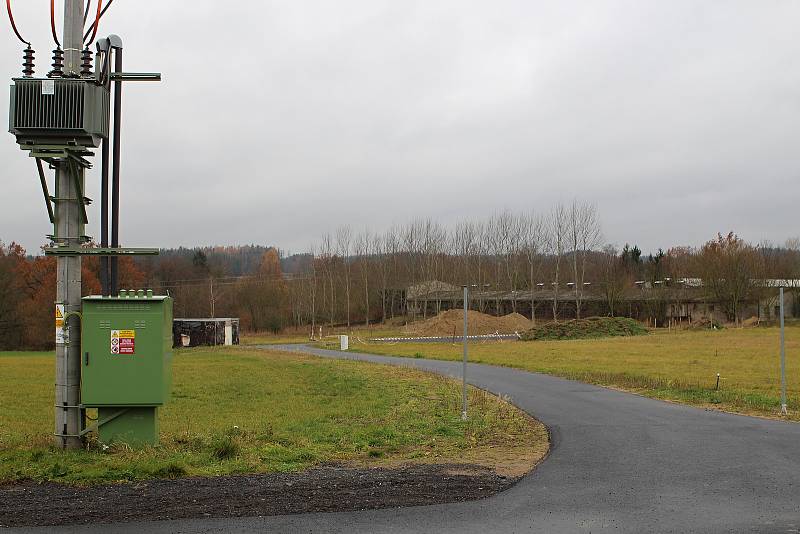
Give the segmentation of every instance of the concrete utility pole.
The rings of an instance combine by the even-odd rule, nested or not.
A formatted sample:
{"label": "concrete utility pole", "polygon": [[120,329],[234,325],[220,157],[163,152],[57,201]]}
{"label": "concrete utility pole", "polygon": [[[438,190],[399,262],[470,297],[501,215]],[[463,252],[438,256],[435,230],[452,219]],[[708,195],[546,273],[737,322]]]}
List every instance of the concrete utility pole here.
{"label": "concrete utility pole", "polygon": [[[57,261],[56,305],[63,305],[65,335],[56,337],[55,440],[57,447],[68,449],[81,448],[83,443],[80,433],[83,428],[84,414],[80,407],[80,374],[81,370],[80,355],[81,339],[79,314],[81,307],[81,255],[64,256],[59,254]],[[56,168],[55,241],[61,245],[78,248],[85,230],[82,211],[84,183],[84,171],[80,165],[72,165],[65,159],[61,159]],[[83,26],[84,0],[65,0],[63,44],[65,55],[64,77],[80,77],[81,50],[83,46]]]}

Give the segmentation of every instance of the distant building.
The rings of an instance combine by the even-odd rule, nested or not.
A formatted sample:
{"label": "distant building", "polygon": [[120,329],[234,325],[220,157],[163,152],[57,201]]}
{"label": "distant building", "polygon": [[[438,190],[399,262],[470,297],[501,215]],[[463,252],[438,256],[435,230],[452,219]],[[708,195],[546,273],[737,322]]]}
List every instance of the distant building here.
{"label": "distant building", "polygon": [[[582,290],[581,300],[581,317],[612,315],[630,317],[655,326],[712,320],[719,323],[728,321],[722,305],[708,296],[700,279],[686,279],[672,282],[666,281],[655,285],[643,282],[618,290],[612,295],[603,291],[601,285],[589,284]],[[533,310],[536,319],[547,320],[552,319],[554,305],[559,319],[576,318],[576,296],[573,284],[564,284],[558,289],[540,284],[537,288],[512,291],[471,289],[469,308],[493,315],[504,315],[515,311],[529,318]],[[746,299],[740,303],[739,321],[755,317],[759,320],[774,320],[778,315],[778,287],[790,288],[784,295],[785,317],[790,318],[800,317],[800,280],[758,280],[752,285],[774,290],[760,291],[761,298]],[[407,287],[404,293],[405,313],[414,318],[432,316],[446,310],[463,307],[463,288],[435,280]]]}
{"label": "distant building", "polygon": [[173,347],[177,348],[182,347],[232,345],[239,345],[239,318],[175,318],[173,322]]}

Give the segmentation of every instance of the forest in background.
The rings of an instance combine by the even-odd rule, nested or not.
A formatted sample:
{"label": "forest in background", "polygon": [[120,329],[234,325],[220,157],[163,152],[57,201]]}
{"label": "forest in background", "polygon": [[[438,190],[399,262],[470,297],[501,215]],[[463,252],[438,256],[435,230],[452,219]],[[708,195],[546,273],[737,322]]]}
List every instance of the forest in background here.
{"label": "forest in background", "polygon": [[[739,318],[739,306],[761,289],[750,284],[753,279],[800,279],[800,238],[788,239],[785,244],[748,243],[731,233],[719,234],[700,247],[675,246],[646,255],[634,244],[618,248],[605,242],[596,206],[577,202],[561,204],[542,214],[502,211],[483,220],[463,220],[449,227],[430,219],[420,219],[379,232],[357,231],[346,225],[323,235],[308,252],[284,257],[276,247],[253,245],[166,249],[157,256],[120,258],[120,288],[153,288],[157,294],[168,294],[175,298],[174,317],[240,317],[243,331],[279,331],[288,326],[347,325],[383,322],[403,314],[404,289],[435,280],[459,286],[465,284],[495,291],[523,291],[545,286],[556,293],[552,319],[559,319],[558,301],[571,302],[579,316],[586,291],[601,295],[612,315],[622,294],[637,283],[657,284],[666,280],[701,279],[708,296],[721,304],[732,321]],[[53,305],[55,298],[55,258],[30,254],[16,243],[0,244],[0,350],[51,347],[53,343]],[[98,258],[83,258],[83,294],[99,294]]]}

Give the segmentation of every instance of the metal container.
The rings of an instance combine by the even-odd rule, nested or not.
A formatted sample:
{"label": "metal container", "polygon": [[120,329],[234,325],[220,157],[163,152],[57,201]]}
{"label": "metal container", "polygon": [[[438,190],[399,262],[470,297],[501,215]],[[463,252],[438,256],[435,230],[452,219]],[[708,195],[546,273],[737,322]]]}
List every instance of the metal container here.
{"label": "metal container", "polygon": [[118,297],[89,296],[83,298],[82,325],[82,361],[81,404],[85,407],[98,407],[98,434],[101,442],[122,441],[129,443],[154,443],[158,441],[157,408],[168,401],[171,386],[172,336],[172,299],[164,296],[152,296],[151,292],[121,291]]}
{"label": "metal container", "polygon": [[98,147],[102,138],[108,138],[110,93],[104,86],[98,85],[91,79],[65,78],[15,78],[11,87],[11,95],[9,117],[9,131],[17,137],[17,142],[22,145],[75,145],[87,147]]}

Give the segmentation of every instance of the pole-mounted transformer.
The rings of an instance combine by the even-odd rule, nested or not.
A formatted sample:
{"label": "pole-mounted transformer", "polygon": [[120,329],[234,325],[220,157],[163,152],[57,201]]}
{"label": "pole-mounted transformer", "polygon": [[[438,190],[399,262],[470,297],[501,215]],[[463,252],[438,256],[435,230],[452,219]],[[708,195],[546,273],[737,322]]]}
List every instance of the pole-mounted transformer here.
{"label": "pole-mounted transformer", "polygon": [[[57,47],[53,52],[52,70],[45,77],[35,78],[34,51],[18,32],[7,1],[9,16],[17,37],[25,44],[22,77],[13,78],[10,95],[9,129],[22,149],[35,159],[48,215],[53,227],[45,253],[57,256],[56,350],[55,442],[61,448],[80,448],[83,443],[83,437],[90,429],[85,428],[85,405],[81,403],[81,371],[91,360],[82,358],[82,330],[81,255],[101,255],[102,298],[118,290],[115,260],[119,255],[158,254],[156,249],[121,248],[118,241],[121,110],[121,84],[127,80],[160,80],[160,73],[128,74],[122,72],[122,40],[114,35],[98,40],[94,54],[84,43],[84,0],[65,0],[63,49],[54,32]],[[91,168],[90,159],[101,146],[101,247],[85,247],[92,240],[86,233],[87,207],[92,202],[85,194],[85,171]],[[100,430],[100,435],[113,438],[118,428],[126,429],[126,410],[115,406],[111,419],[98,422],[97,427],[108,422],[114,432]],[[134,332],[137,324],[113,327],[118,337],[109,332],[109,355],[122,355],[114,350],[114,339],[129,343],[119,333]],[[108,183],[110,166],[114,201],[112,207],[111,247],[108,246]],[[56,171],[55,184],[51,195],[44,164]],[[108,416],[109,409],[95,398],[92,405]],[[135,342],[131,336],[129,352],[121,352],[126,356],[136,354]],[[112,84],[114,88],[114,121],[111,120]],[[109,142],[113,142],[113,162],[109,157]],[[99,12],[93,27],[93,39],[101,14]],[[129,364],[120,359],[112,360],[112,364]],[[98,328],[105,328],[105,322],[100,320]],[[100,366],[105,359],[93,360]]]}

